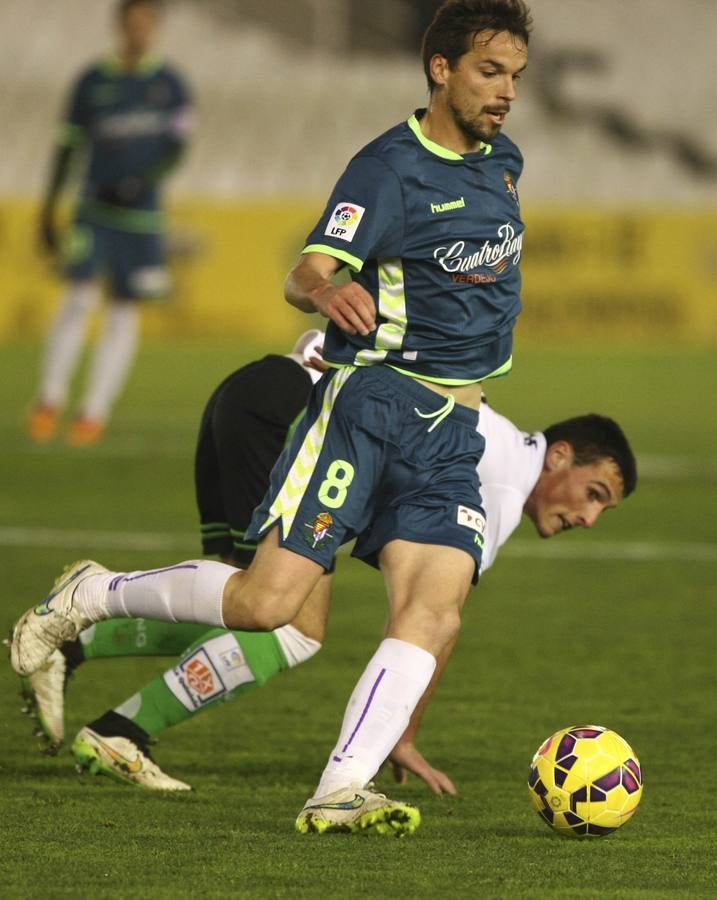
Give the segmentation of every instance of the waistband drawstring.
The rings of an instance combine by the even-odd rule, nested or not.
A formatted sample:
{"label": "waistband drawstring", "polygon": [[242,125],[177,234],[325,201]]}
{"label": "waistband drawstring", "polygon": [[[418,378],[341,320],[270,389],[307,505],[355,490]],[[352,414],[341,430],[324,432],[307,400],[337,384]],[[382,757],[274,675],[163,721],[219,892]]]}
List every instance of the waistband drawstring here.
{"label": "waistband drawstring", "polygon": [[451,394],[447,394],[445,404],[434,412],[428,413],[422,413],[418,408],[414,408],[414,412],[420,417],[426,419],[436,419],[427,430],[430,433],[452,412],[455,405],[455,397]]}

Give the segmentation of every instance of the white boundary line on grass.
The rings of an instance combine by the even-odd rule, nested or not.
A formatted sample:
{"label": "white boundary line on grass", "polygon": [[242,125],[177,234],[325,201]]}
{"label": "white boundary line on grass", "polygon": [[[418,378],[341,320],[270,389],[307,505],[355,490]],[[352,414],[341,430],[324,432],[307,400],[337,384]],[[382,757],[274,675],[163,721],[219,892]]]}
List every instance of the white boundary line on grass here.
{"label": "white boundary line on grass", "polygon": [[[614,560],[643,562],[648,561],[717,562],[717,543],[698,542],[598,541],[570,543],[570,538],[563,537],[558,541],[547,543],[537,538],[533,540],[518,539],[508,542],[501,551],[501,555],[515,558],[563,560],[567,561]],[[0,526],[0,546],[68,549],[81,552],[82,548],[139,551],[178,551],[197,557],[201,556],[199,535],[146,532],[101,531],[77,529],[63,529],[29,526]]]}
{"label": "white boundary line on grass", "polygon": [[[674,481],[698,479],[717,480],[717,459],[710,457],[694,457],[651,454],[637,454],[638,475],[642,478],[660,481]],[[116,438],[111,442],[91,448],[92,458],[137,460],[152,459],[192,460],[193,448],[171,444],[158,444],[149,438],[136,437]],[[51,452],[54,458],[78,459],[81,452],[84,459],[88,452],[84,447],[81,451],[63,447],[30,446],[27,452],[37,455],[47,455]]]}

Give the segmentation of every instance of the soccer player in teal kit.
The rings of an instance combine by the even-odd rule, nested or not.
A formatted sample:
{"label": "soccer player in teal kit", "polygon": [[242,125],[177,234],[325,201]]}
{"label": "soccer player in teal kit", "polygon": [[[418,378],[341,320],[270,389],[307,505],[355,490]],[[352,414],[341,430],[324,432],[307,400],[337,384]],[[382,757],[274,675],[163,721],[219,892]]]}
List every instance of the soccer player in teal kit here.
{"label": "soccer player in teal kit", "polygon": [[[161,296],[167,289],[163,215],[160,205],[160,182],[182,157],[191,123],[190,98],[181,75],[150,53],[159,22],[159,4],[153,0],[121,0],[116,8],[120,39],[117,53],[85,70],[74,83],[64,117],[41,215],[40,236],[44,249],[60,258],[69,285],[48,340],[38,396],[28,424],[30,438],[42,443],[55,436],[73,372],[79,360],[88,319],[100,293],[99,276],[108,275],[109,297],[104,334],[97,347],[85,395],[67,434],[71,445],[89,445],[102,437],[113,402],[123,385],[136,350],[139,324],[138,300]],[[77,157],[87,157],[70,232],[60,242],[55,220],[57,200]]]}
{"label": "soccer player in teal kit", "polygon": [[[421,823],[418,809],[373,792],[367,785],[404,731],[414,709],[427,698],[457,638],[461,610],[480,567],[484,522],[477,468],[485,444],[477,429],[482,380],[510,370],[512,328],[520,308],[518,267],[523,235],[516,188],[521,168],[521,154],[500,131],[516,95],[516,82],[526,65],[530,18],[523,0],[449,0],[440,7],[424,38],[423,61],[431,92],[429,106],[369,144],[348,164],[285,287],[286,298],[297,307],[329,318],[324,359],[334,368],[313,387],[306,415],[273,472],[270,491],[255,512],[246,538],[260,541],[254,561],[243,573],[213,562],[191,561],[149,572],[113,573],[90,561],[77,565],[58,581],[47,599],[17,622],[13,643],[13,665],[21,675],[37,669],[57,645],[94,621],[115,616],[142,616],[265,631],[290,621],[331,562],[339,544],[357,536],[356,552],[381,568],[388,590],[389,619],[385,638],[361,675],[350,699],[338,739],[314,793],[300,813],[295,826],[300,832],[364,831],[409,834]],[[345,264],[351,269],[351,282],[337,287],[331,278]]]}

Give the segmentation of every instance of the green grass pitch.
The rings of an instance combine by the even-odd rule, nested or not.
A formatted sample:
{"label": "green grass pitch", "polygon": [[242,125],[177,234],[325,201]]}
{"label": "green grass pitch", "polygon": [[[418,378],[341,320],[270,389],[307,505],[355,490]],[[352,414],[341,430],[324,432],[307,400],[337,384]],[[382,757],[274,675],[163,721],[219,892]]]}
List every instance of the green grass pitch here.
{"label": "green grass pitch", "polygon": [[[8,662],[0,668],[0,891],[4,897],[316,897],[605,898],[708,897],[716,893],[717,765],[715,480],[714,361],[709,351],[518,347],[515,371],[489,389],[492,403],[528,429],[587,410],[618,417],[639,454],[643,475],[636,494],[602,520],[593,533],[571,533],[542,544],[525,525],[468,602],[460,644],[426,717],[419,745],[430,761],[447,772],[460,788],[457,798],[436,798],[415,778],[395,789],[388,773],[379,776],[379,786],[420,805],[425,822],[410,840],[298,836],[292,822],[323,767],[354,680],[380,637],[386,611],[379,574],[344,556],[340,559],[329,637],[319,657],[226,707],[215,709],[164,735],[154,754],[164,769],[196,786],[189,796],[159,796],[75,773],[67,750],[52,759],[38,755]],[[191,466],[194,436],[203,403],[218,380],[261,348],[157,343],[144,346],[105,443],[89,451],[29,447],[21,429],[38,362],[37,346],[7,346],[0,355],[0,550],[3,629],[44,593],[63,564],[88,554],[116,569],[151,567],[198,555]],[[640,757],[645,776],[645,794],[636,817],[615,835],[585,843],[558,838],[531,811],[526,788],[527,765],[539,743],[557,728],[582,721],[608,725],[624,735]],[[168,660],[91,661],[77,673],[68,691],[68,736],[163,669]]]}

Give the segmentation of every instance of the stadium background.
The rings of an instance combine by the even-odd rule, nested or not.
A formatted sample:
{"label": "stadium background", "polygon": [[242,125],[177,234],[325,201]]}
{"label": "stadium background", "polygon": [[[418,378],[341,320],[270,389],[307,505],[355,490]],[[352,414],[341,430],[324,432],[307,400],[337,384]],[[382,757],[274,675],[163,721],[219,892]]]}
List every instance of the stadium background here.
{"label": "stadium background", "polygon": [[[629,341],[658,338],[715,342],[717,317],[714,305],[717,149],[714,84],[707,78],[716,31],[714,5],[706,0],[686,0],[678,17],[667,14],[673,4],[653,0],[591,2],[587,0],[538,0],[530,69],[506,129],[527,158],[520,190],[529,235],[524,256],[525,307],[518,338],[601,336]],[[300,327],[300,317],[281,302],[281,283],[344,163],[358,147],[424,102],[426,93],[417,57],[420,35],[435,3],[400,0],[275,0],[270,4],[224,0],[170,1],[161,45],[191,79],[198,105],[198,129],[192,153],[171,182],[175,290],[169,307],[149,312],[144,331],[151,335],[242,335],[261,339],[269,330],[284,342]],[[6,37],[0,61],[3,89],[0,111],[7,126],[0,166],[0,340],[37,336],[45,327],[58,287],[35,252],[33,225],[57,118],[71,75],[110,43],[111,1],[5,0],[0,11],[0,28]]]}
{"label": "stadium background", "polygon": [[[715,375],[717,240],[717,99],[711,74],[717,29],[713,0],[569,0],[534,0],[535,33],[529,70],[506,129],[527,158],[520,191],[526,223],[524,312],[518,325],[514,372],[490,387],[491,402],[528,429],[593,408],[621,421],[639,454],[639,491],[590,534],[575,532],[544,544],[522,526],[468,606],[459,647],[427,716],[420,749],[460,785],[458,799],[434,798],[413,778],[401,794],[421,805],[426,821],[414,842],[300,842],[290,824],[316,777],[351,687],[386,615],[380,578],[364,566],[341,559],[329,637],[319,659],[220,712],[196,718],[165,736],[154,754],[167,771],[196,785],[186,798],[148,796],[102,779],[76,778],[68,752],[47,760],[36,754],[9,666],[0,668],[0,877],[6,897],[62,896],[421,897],[714,897],[717,771],[714,765],[715,670]],[[175,0],[169,3],[161,44],[192,81],[199,111],[195,146],[170,185],[175,291],[166,303],[146,310],[143,348],[105,441],[94,448],[30,447],[22,430],[39,363],[40,341],[61,287],[35,250],[34,227],[58,112],[70,77],[110,43],[110,0],[5,0],[0,6],[0,113],[4,126],[0,169],[0,531],[3,629],[43,593],[63,564],[90,553],[117,570],[145,568],[198,554],[191,467],[198,416],[211,388],[235,365],[286,345],[308,321],[281,302],[281,282],[346,158],[366,141],[425,102],[426,91],[417,58],[418,36],[435,3],[392,0]],[[587,846],[555,841],[529,808],[525,780],[529,757],[547,733],[585,719],[606,723],[630,739],[646,771],[645,797],[635,821],[606,842]],[[69,686],[67,735],[165,669],[168,660],[120,660],[87,664]]]}

